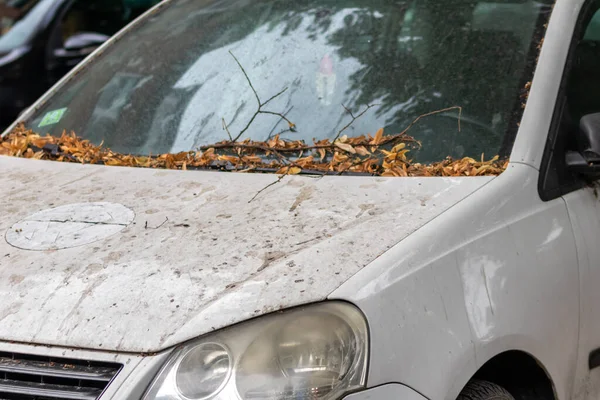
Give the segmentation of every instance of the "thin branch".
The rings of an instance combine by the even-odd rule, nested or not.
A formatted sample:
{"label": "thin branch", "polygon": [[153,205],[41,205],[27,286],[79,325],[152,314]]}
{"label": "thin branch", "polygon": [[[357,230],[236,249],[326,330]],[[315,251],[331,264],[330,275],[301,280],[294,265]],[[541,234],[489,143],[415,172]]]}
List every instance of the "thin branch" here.
{"label": "thin branch", "polygon": [[287,176],[287,172],[286,174],[281,175],[277,180],[266,186],[257,192],[254,197],[250,200],[247,202],[250,203],[256,199],[259,195],[271,187],[277,184]]}
{"label": "thin branch", "polygon": [[242,65],[235,55],[233,54],[231,50],[230,49],[229,53],[234,59],[242,71],[246,78],[257,100],[259,107],[263,106],[262,105],[259,96],[252,83],[247,73]]}
{"label": "thin branch", "polygon": [[284,162],[288,163],[287,165],[293,164],[295,163],[288,158],[283,155],[278,151],[274,149],[269,150],[269,151],[276,155],[282,162]]}
{"label": "thin branch", "polygon": [[276,98],[280,96],[285,93],[288,89],[288,87],[286,87],[280,92],[273,96],[269,99],[263,103],[262,102],[261,107],[265,106],[270,102]]}
{"label": "thin branch", "polygon": [[289,126],[291,131],[294,132],[295,130],[295,124],[292,122],[282,114],[280,113],[268,111],[261,111],[263,110],[259,111],[259,114],[266,114],[278,116],[287,122]]}
{"label": "thin branch", "polygon": [[233,141],[231,134],[226,123],[224,118],[222,118],[223,129],[226,130],[227,133],[230,140],[231,141]]}
{"label": "thin branch", "polygon": [[159,225],[155,227],[149,227],[148,225],[148,221],[146,221],[145,225],[145,229],[151,229],[156,230],[160,228],[167,222],[168,222],[168,217],[165,217],[165,221],[164,221]]}
{"label": "thin branch", "polygon": [[292,129],[288,127],[288,128],[283,129],[275,134],[280,136],[288,132],[294,133],[298,131],[294,130],[296,129],[292,130]]}
{"label": "thin branch", "polygon": [[251,118],[246,126],[232,141],[233,142],[237,142],[244,133],[248,130],[250,126],[254,121],[259,114],[260,112],[260,106],[259,108]]}
{"label": "thin branch", "polygon": [[[287,148],[275,147],[272,148],[264,145],[253,143],[238,143],[235,141],[227,142],[204,146],[200,147],[198,150],[205,151],[211,148],[218,149],[236,149],[234,148],[261,150],[276,153],[291,153],[322,149],[331,150],[339,150],[335,145],[335,141],[328,144],[316,145],[309,145],[298,147],[291,147]],[[459,117],[458,122],[460,131],[460,127],[462,112],[462,107],[457,106],[446,108],[420,115],[415,119],[400,133],[395,135],[384,137],[382,141],[376,145],[378,147],[397,141],[420,144],[417,140],[407,135],[408,131],[423,118],[449,111],[455,110],[459,110]],[[370,147],[374,146],[370,141],[365,141],[351,144],[355,147],[361,146],[365,147]],[[368,108],[352,119],[354,120],[360,118],[368,109]],[[370,108],[377,105],[371,105]],[[275,113],[275,115],[280,115]]]}
{"label": "thin branch", "polygon": [[460,106],[453,106],[451,107],[423,114],[417,117],[401,134],[405,134],[417,123],[423,118],[434,115],[453,110],[459,110],[458,126],[459,132],[461,128],[461,127],[460,123],[462,114],[462,107]]}
{"label": "thin branch", "polygon": [[[272,148],[265,145],[250,143],[226,142],[198,147],[200,151],[205,151],[212,148],[216,150],[219,149],[236,149],[234,148],[250,149],[284,153],[305,151],[323,149],[340,150],[335,144],[309,145],[294,148],[294,147],[285,148],[279,147],[274,147]],[[384,137],[384,139],[377,147],[400,139],[408,143],[420,143],[416,140],[404,133],[392,136]],[[363,146],[364,147],[370,147],[375,146],[369,141],[360,142],[352,144],[353,147]]]}
{"label": "thin branch", "polygon": [[355,117],[352,111],[342,103],[342,107],[346,110],[347,113],[351,115],[352,118],[356,118]]}
{"label": "thin branch", "polygon": [[[321,149],[330,150],[340,150],[335,144],[317,144],[308,146],[296,147],[269,147],[265,145],[250,143],[245,143],[225,142],[199,147],[199,151],[205,151],[209,149],[239,149],[259,150],[284,153],[298,153],[302,151],[317,150]],[[385,137],[383,141],[375,147],[379,147],[383,145],[394,141],[400,139],[407,143],[419,143],[418,141],[411,137],[402,133],[397,135]],[[371,147],[375,146],[368,141],[353,144],[352,147],[356,147],[360,146],[367,147]]]}
{"label": "thin branch", "polygon": [[234,59],[243,73],[256,98],[258,104],[258,108],[251,118],[247,124],[240,132],[235,138],[231,139],[232,142],[237,142],[250,127],[256,118],[260,114],[269,114],[278,116],[288,122],[291,131],[294,132],[295,130],[295,125],[282,114],[269,111],[262,110],[263,107],[276,98],[280,96],[288,90],[287,87],[275,95],[270,98],[264,103],[262,103],[259,96],[246,71],[240,62],[234,54],[230,50],[229,53]]}
{"label": "thin branch", "polygon": [[[271,139],[273,136],[273,134],[275,131],[280,122],[281,121],[277,121],[269,133],[268,138],[267,136],[267,141]],[[282,113],[283,115],[287,117],[288,114],[293,110],[294,106],[291,106],[288,110]],[[282,134],[290,130],[287,128],[278,133],[278,134]]]}
{"label": "thin branch", "polygon": [[[462,106],[454,106],[446,108],[442,109],[423,114],[419,116],[415,119],[400,133],[396,135],[385,137],[383,139],[377,146],[381,146],[401,140],[407,142],[412,142],[417,143],[420,148],[421,143],[413,138],[407,135],[408,131],[416,124],[422,119],[430,116],[454,110],[459,110],[458,127],[459,133],[461,130],[461,126]],[[412,140],[407,140],[408,137]]]}
{"label": "thin branch", "polygon": [[368,105],[366,109],[357,116],[354,116],[352,112],[350,112],[348,108],[342,104],[342,105],[350,114],[352,118],[352,120],[344,127],[340,130],[332,142],[333,143],[334,143],[338,140],[342,133],[352,126],[352,125],[356,120],[360,118],[370,109],[374,107],[380,105],[378,104]]}

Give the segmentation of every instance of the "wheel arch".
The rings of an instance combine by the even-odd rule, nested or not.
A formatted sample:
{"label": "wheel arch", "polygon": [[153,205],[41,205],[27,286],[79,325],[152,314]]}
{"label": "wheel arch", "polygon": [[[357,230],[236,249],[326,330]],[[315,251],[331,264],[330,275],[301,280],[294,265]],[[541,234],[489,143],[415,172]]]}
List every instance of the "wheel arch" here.
{"label": "wheel arch", "polygon": [[542,398],[549,400],[557,400],[558,398],[553,380],[548,371],[540,361],[531,354],[524,351],[516,350],[509,350],[496,355],[483,364],[471,378],[472,379],[487,381],[494,383],[503,387],[509,391],[515,398],[515,400],[533,400]]}

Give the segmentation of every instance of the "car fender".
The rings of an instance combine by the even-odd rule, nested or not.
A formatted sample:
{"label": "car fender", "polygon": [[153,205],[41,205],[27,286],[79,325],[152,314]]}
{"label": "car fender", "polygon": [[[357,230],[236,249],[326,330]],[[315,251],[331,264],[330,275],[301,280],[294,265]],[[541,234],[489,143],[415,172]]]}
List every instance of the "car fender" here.
{"label": "car fender", "polygon": [[369,386],[399,381],[431,399],[454,399],[469,380],[484,364],[495,356],[509,350],[519,350],[530,354],[541,363],[554,383],[558,399],[569,398],[575,369],[579,319],[579,287],[578,268],[574,237],[564,201],[560,199],[545,203],[540,200],[537,191],[537,170],[523,164],[512,164],[506,172],[433,220],[391,249],[328,297],[352,302],[362,309],[368,320],[371,333],[371,349]]}

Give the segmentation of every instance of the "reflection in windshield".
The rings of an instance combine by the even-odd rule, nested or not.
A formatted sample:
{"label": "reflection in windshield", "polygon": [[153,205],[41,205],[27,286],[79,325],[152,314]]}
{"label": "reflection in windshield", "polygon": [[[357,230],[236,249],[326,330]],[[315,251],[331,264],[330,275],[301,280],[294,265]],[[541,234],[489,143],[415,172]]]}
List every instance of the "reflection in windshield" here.
{"label": "reflection in windshield", "polygon": [[[57,135],[68,129],[95,143],[103,143],[118,152],[142,155],[191,151],[242,133],[241,140],[267,141],[279,134],[283,141],[333,141],[345,126],[344,136],[374,135],[382,127],[388,134],[400,133],[418,116],[436,110],[461,107],[460,130],[455,109],[422,119],[409,133],[423,144],[411,154],[419,162],[441,161],[450,155],[455,158],[489,156],[509,151],[521,104],[521,90],[529,79],[537,45],[534,33],[540,32],[550,13],[550,7],[536,1],[509,2],[446,0],[412,0],[408,1],[361,0],[237,1],[175,0],[123,38],[47,102],[28,123],[28,127]],[[268,103],[268,113],[257,114],[257,94],[263,101],[283,91]],[[39,126],[49,112],[66,109],[58,121]],[[75,96],[70,88],[76,84],[80,87]],[[289,129],[288,121],[293,121],[294,129]]]}

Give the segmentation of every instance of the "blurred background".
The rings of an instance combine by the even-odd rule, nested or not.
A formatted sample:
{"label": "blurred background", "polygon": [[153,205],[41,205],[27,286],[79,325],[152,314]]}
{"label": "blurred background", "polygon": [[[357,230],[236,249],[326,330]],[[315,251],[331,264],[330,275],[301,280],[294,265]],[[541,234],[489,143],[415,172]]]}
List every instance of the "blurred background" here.
{"label": "blurred background", "polygon": [[30,105],[71,69],[123,27],[161,0],[0,0],[0,133],[11,123]]}

